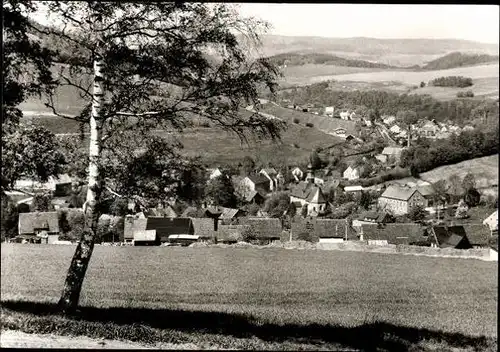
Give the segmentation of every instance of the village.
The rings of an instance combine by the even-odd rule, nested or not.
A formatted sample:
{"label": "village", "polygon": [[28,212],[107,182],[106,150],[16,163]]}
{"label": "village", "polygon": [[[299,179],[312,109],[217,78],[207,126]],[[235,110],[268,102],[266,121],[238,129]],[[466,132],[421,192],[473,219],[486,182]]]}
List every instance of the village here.
{"label": "village", "polygon": [[[163,246],[186,246],[196,242],[231,244],[242,242],[264,245],[274,242],[306,241],[313,243],[341,243],[347,241],[379,246],[402,245],[460,249],[481,248],[497,250],[498,226],[498,211],[492,209],[490,215],[481,219],[470,219],[468,212],[470,208],[479,205],[481,197],[475,189],[463,185],[461,193],[450,183],[443,188],[413,177],[398,179],[366,187],[361,186],[362,177],[374,176],[363,171],[369,162],[364,156],[341,171],[316,165],[292,166],[285,169],[267,168],[247,170],[248,174],[231,175],[222,167],[207,169],[207,187],[210,183],[231,184],[240,206],[234,208],[222,206],[208,196],[200,206],[177,207],[175,197],[152,208],[146,208],[129,199],[121,221],[114,221],[115,231],[104,232],[97,242],[104,245]],[[8,194],[19,206],[18,234],[8,241],[22,243],[71,244],[79,240],[67,236],[69,226],[62,223],[74,212],[84,213],[71,204],[70,197],[76,182],[66,174],[42,183],[26,180],[17,181],[16,189],[21,190]],[[403,147],[387,147],[371,160],[390,168],[398,163]],[[50,195],[49,212],[31,211],[34,195],[41,192]],[[108,220],[121,218],[102,214],[101,219]]]}

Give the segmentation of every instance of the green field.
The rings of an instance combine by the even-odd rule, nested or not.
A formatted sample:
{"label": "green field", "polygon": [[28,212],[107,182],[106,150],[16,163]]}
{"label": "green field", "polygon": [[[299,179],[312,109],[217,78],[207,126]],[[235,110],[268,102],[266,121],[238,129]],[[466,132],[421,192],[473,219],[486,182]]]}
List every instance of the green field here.
{"label": "green field", "polygon": [[442,166],[421,174],[420,173],[420,178],[431,183],[447,179],[454,174],[458,175],[461,179],[469,173],[474,174],[477,188],[487,188],[495,186],[498,186],[498,180],[499,174],[498,170],[499,164],[499,154],[490,156],[472,159],[455,164]]}
{"label": "green field", "polygon": [[50,304],[57,301],[71,257],[75,246],[66,246],[3,244],[1,250],[2,328],[20,329],[25,331],[121,338],[138,341],[189,342],[211,341],[212,346],[235,348],[298,349],[328,349],[353,348],[357,350],[449,350],[456,347],[465,350],[496,350],[497,314],[497,264],[483,261],[336,251],[270,249],[134,247],[96,247],[84,284],[81,299],[82,310],[78,319],[57,318],[50,313]]}

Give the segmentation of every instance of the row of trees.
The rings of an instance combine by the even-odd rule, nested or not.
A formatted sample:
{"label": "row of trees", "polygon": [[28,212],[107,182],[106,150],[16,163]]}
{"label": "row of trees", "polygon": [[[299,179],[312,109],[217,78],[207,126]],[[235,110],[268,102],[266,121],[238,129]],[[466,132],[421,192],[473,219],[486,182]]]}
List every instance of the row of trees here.
{"label": "row of trees", "polygon": [[458,76],[447,76],[445,77],[440,77],[429,81],[429,85],[431,86],[450,87],[457,87],[462,88],[472,86],[473,84],[472,78],[468,77]]}
{"label": "row of trees", "polygon": [[478,128],[471,131],[464,131],[458,135],[453,135],[447,139],[430,142],[426,140],[422,140],[402,152],[400,164],[402,168],[409,168],[413,175],[424,172],[443,165],[452,164],[478,157],[493,155],[498,153],[498,123],[497,126],[489,131],[482,131]]}

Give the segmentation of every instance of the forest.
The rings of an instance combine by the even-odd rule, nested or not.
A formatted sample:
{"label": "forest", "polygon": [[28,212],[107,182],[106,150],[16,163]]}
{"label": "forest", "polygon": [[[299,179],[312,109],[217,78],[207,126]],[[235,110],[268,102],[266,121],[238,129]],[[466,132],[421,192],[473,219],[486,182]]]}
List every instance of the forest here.
{"label": "forest", "polygon": [[431,86],[448,87],[457,87],[461,88],[468,87],[473,85],[473,83],[472,79],[468,77],[458,76],[448,76],[446,77],[440,77],[433,80],[429,81],[429,85]]}

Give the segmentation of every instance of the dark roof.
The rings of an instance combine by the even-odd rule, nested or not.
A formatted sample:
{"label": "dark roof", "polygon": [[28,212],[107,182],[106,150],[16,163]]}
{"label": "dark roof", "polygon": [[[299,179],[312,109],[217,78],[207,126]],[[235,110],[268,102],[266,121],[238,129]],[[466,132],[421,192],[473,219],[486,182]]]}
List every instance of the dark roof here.
{"label": "dark roof", "polygon": [[360,231],[363,235],[363,240],[386,240],[390,244],[414,244],[427,242],[426,229],[424,226],[412,223],[391,223],[387,224],[362,224]]}
{"label": "dark roof", "polygon": [[316,235],[320,238],[345,238],[347,233],[347,239],[357,239],[357,235],[354,229],[348,224],[347,220],[343,219],[316,219],[314,226],[314,231]]}
{"label": "dark roof", "polygon": [[270,182],[268,178],[261,174],[255,174],[253,175],[249,175],[248,177],[253,183],[257,185],[260,184],[269,184],[269,182]]}
{"label": "dark roof", "polygon": [[241,221],[245,225],[249,225],[254,230],[257,237],[260,238],[280,238],[282,230],[281,220],[277,218],[258,218],[252,217],[254,218],[248,218]]}
{"label": "dark roof", "polygon": [[[194,231],[194,235],[196,235],[201,236],[199,237],[203,239],[210,238],[215,238],[217,233],[214,229],[214,219],[210,218],[191,218],[192,223]],[[220,224],[219,227],[220,229]]]}
{"label": "dark roof", "polygon": [[245,225],[220,225],[217,232],[216,233],[217,241],[220,242],[236,242],[243,237],[242,236],[242,235],[244,231],[250,227],[251,226]]}
{"label": "dark roof", "polygon": [[148,217],[147,220],[147,225],[146,230],[156,230],[159,239],[163,242],[168,240],[168,236],[175,234],[193,234],[194,231],[192,223],[190,218],[176,218],[154,217]]}
{"label": "dark roof", "polygon": [[308,233],[312,235],[312,241],[319,241],[319,238],[345,238],[347,230],[347,240],[354,240],[358,238],[356,232],[345,219],[321,219],[307,218],[305,219],[301,219],[291,222],[292,239],[296,239],[302,233]]}
{"label": "dark roof", "polygon": [[250,191],[246,197],[245,200],[248,202],[252,201],[255,198],[259,198],[265,199],[265,194],[260,190],[253,190],[255,191]]}
{"label": "dark roof", "polygon": [[36,229],[43,229],[48,231],[46,232],[59,232],[59,224],[58,219],[57,212],[32,212],[28,213],[19,213],[19,219],[18,234],[33,234]]}
{"label": "dark roof", "polygon": [[318,198],[318,203],[322,203],[327,202],[320,187],[312,183],[304,181],[301,181],[293,188],[290,195],[299,198],[304,199],[310,203],[319,191]]}
{"label": "dark roof", "polygon": [[168,240],[168,236],[174,234],[193,234],[194,231],[192,223],[190,218],[179,218],[157,217],[142,218],[126,217],[124,228],[124,239],[134,239],[134,232],[143,232],[146,230],[156,230],[159,239],[163,242]]}
{"label": "dark roof", "polygon": [[394,185],[390,185],[383,193],[381,197],[400,200],[406,200],[410,199],[413,194],[418,191],[416,188],[402,187]]}
{"label": "dark roof", "polygon": [[482,246],[487,247],[491,237],[489,227],[482,224],[464,224],[463,227],[465,231],[467,237],[471,245],[476,246]]}
{"label": "dark roof", "polygon": [[153,208],[149,209],[144,212],[146,217],[170,217],[174,218],[178,216],[171,206],[167,206],[166,208]]}
{"label": "dark roof", "polygon": [[147,218],[137,218],[133,216],[126,216],[124,223],[124,239],[129,240],[135,239],[134,238],[134,232],[143,231],[145,231],[147,227]]}
{"label": "dark roof", "polygon": [[358,217],[358,220],[370,220],[376,222],[384,222],[388,216],[389,215],[385,212],[367,211],[363,213]]}
{"label": "dark roof", "polygon": [[192,206],[189,206],[182,212],[181,217],[188,217],[189,213],[194,212],[196,213],[198,210],[197,208]]}
{"label": "dark roof", "polygon": [[221,214],[218,218],[225,219],[231,219],[235,217],[239,213],[241,213],[240,209],[235,208],[219,207],[210,206],[205,211],[211,214]]}
{"label": "dark roof", "polygon": [[450,247],[453,248],[457,247],[464,238],[466,238],[466,234],[465,230],[463,226],[433,226],[432,228],[436,236],[438,244],[441,248],[446,248]]}

